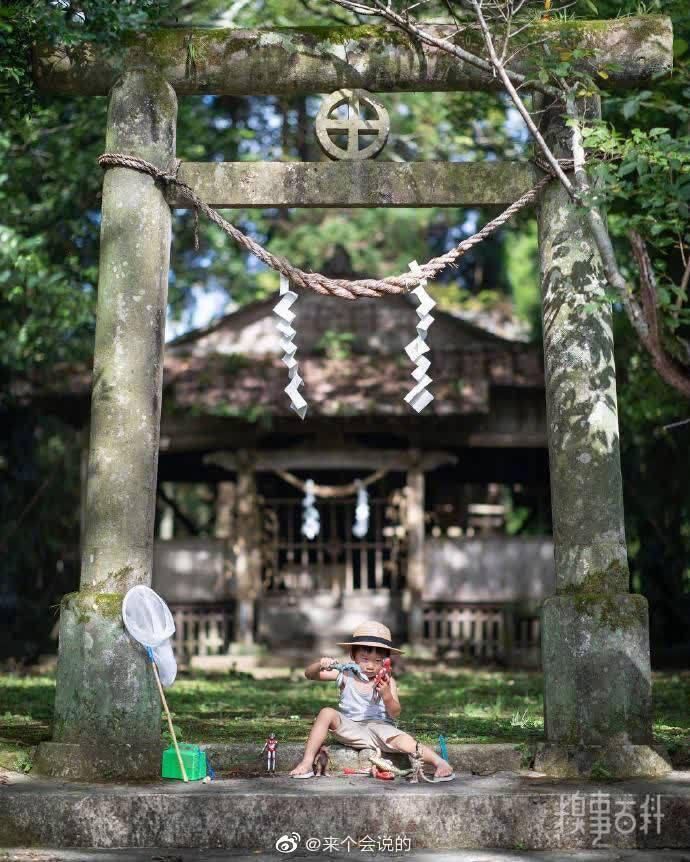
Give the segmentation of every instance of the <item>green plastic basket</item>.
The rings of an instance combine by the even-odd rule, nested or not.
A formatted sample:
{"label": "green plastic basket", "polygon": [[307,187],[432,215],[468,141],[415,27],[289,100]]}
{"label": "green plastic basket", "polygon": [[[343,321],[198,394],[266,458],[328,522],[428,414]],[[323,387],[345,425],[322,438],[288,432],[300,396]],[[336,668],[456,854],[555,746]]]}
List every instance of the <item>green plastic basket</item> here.
{"label": "green plastic basket", "polygon": [[[206,754],[198,745],[179,743],[180,754],[189,780],[194,781],[204,779],[207,774],[207,765]],[[174,746],[169,746],[162,754],[162,769],[161,774],[163,778],[183,780],[177,755]]]}

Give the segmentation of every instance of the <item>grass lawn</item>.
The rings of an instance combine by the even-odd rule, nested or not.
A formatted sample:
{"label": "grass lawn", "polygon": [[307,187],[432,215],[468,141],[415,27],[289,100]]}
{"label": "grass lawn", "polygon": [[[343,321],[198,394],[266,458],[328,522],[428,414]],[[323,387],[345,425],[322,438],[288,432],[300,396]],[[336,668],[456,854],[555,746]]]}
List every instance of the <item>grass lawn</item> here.
{"label": "grass lawn", "polygon": [[[449,743],[532,742],[543,738],[543,701],[541,672],[461,670],[436,674],[409,672],[397,677],[402,709],[398,726],[427,743],[436,743],[441,733]],[[313,682],[302,677],[255,680],[250,674],[231,673],[220,675],[184,675],[166,692],[179,739],[190,742],[229,742],[252,741],[261,744],[272,729],[281,742],[304,741],[320,707],[337,705],[335,682]],[[0,767],[26,769],[30,768],[30,746],[49,738],[55,685],[54,676],[25,676],[0,674]],[[690,671],[653,672],[655,742],[666,744],[671,752],[690,742]]]}

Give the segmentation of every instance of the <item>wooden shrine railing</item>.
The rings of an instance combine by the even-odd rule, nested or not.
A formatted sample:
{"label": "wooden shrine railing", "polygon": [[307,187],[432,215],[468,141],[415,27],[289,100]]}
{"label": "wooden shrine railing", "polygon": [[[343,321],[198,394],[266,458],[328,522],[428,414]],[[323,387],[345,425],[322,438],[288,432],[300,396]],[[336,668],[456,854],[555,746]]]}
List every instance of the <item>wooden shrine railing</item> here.
{"label": "wooden shrine railing", "polygon": [[510,665],[538,666],[540,662],[540,609],[509,603],[467,602],[424,602],[423,616],[424,622],[423,632],[424,644],[433,649],[437,655],[449,654],[454,658],[482,663],[496,661]]}
{"label": "wooden shrine railing", "polygon": [[209,656],[226,654],[233,639],[234,617],[234,602],[214,602],[212,603],[170,603],[169,606],[174,619],[176,630],[172,640],[174,653],[178,662],[185,663],[195,656]]}
{"label": "wooden shrine railing", "polygon": [[[540,663],[540,619],[539,610],[509,603],[459,602],[425,602],[424,607],[424,644],[429,647],[440,657],[446,656],[461,663],[483,664],[498,662],[508,666],[538,667]],[[195,656],[226,655],[233,640],[234,602],[217,603],[171,603],[170,607],[176,624],[173,647],[178,662],[185,663]]]}
{"label": "wooden shrine railing", "polygon": [[395,526],[385,524],[385,509],[388,504],[385,499],[370,499],[370,528],[363,540],[352,535],[355,501],[318,501],[321,528],[318,536],[310,541],[301,534],[302,501],[293,499],[271,499],[266,501],[266,507],[272,514],[276,528],[271,536],[264,538],[264,570],[263,583],[265,592],[288,591],[298,595],[324,591],[347,595],[379,590],[401,591],[405,585],[405,541],[395,535]]}

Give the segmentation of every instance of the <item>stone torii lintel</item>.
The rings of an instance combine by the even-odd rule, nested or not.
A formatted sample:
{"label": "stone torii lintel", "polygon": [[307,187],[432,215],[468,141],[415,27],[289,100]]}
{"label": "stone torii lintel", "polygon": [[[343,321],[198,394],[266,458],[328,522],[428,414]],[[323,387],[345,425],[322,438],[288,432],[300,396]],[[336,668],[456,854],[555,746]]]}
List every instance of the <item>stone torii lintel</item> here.
{"label": "stone torii lintel", "polygon": [[[178,174],[179,180],[193,188],[208,205],[220,208],[286,207],[452,207],[507,206],[533,187],[541,175],[531,164],[509,161],[457,163],[441,162],[371,162],[237,162],[181,163]],[[167,198],[171,206],[186,207],[190,204],[171,186]]]}
{"label": "stone torii lintel", "polygon": [[[422,44],[398,30],[382,26],[358,26],[251,29],[173,28],[127,35],[117,51],[89,42],[71,54],[68,46],[39,46],[34,52],[34,79],[43,90],[80,95],[106,95],[119,76],[127,69],[153,67],[171,84],[177,94],[282,95],[331,92],[343,88],[363,88],[373,92],[438,91],[501,89],[498,79],[436,48]],[[587,56],[574,64],[584,71],[606,70],[607,77],[596,81],[602,89],[638,86],[672,70],[672,23],[668,16],[647,15],[604,21],[539,21],[517,35],[515,45],[524,47],[511,67],[514,72],[529,73],[543,54],[545,42],[562,49],[586,48]],[[455,26],[429,25],[426,29],[440,38],[450,38],[467,50],[483,54],[482,35],[471,25],[457,35]]]}

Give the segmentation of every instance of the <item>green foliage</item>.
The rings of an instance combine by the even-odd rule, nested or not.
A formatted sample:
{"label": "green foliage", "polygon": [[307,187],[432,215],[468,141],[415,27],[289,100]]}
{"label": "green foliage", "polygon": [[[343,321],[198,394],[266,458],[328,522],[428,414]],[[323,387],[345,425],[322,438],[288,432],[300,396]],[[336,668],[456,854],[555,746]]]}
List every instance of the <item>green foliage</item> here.
{"label": "green foliage", "polygon": [[87,359],[90,355],[94,325],[100,171],[95,168],[95,158],[102,146],[105,111],[103,100],[44,98],[37,93],[31,75],[30,51],[34,43],[60,43],[75,52],[86,39],[100,43],[107,49],[125,29],[143,26],[162,5],[154,0],[118,3],[107,0],[85,0],[77,6],[63,1],[48,3],[43,0],[18,0],[4,5],[0,12],[0,145],[0,291],[0,385],[8,373],[18,374],[62,360]]}
{"label": "green foliage", "polygon": [[317,344],[317,349],[321,351],[330,359],[340,360],[349,358],[352,354],[352,343],[355,337],[354,333],[350,332],[340,332],[333,330],[326,330],[324,334]]}
{"label": "green foliage", "polygon": [[68,51],[77,51],[85,41],[97,42],[107,50],[125,30],[145,27],[154,15],[159,16],[166,3],[162,0],[127,0],[123,2],[108,0],[81,0],[78,4],[65,0],[50,2],[43,0],[8,0],[0,9],[0,106],[2,115],[17,117],[29,111],[35,102],[36,96],[29,59],[31,47],[37,43],[61,43]]}
{"label": "green foliage", "polygon": [[539,340],[541,331],[541,307],[538,266],[538,242],[536,221],[532,220],[519,231],[506,232],[506,253],[507,263],[506,268],[517,315],[530,324],[533,340]]}

